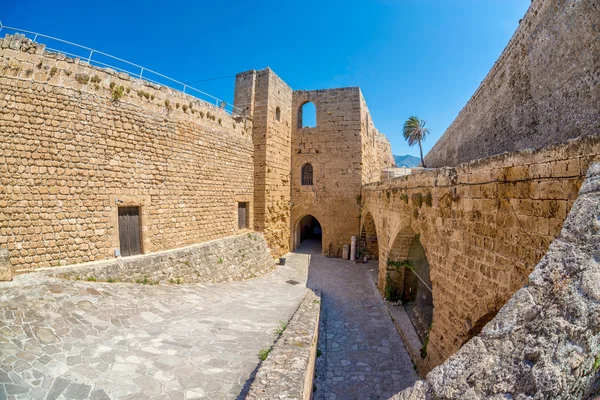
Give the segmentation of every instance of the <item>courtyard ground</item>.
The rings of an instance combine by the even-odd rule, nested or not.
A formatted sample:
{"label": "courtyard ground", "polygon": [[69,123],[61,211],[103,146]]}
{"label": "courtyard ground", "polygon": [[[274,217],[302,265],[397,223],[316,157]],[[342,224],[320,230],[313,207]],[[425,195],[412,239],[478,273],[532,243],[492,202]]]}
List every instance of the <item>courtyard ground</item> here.
{"label": "courtyard ground", "polygon": [[377,264],[360,264],[322,256],[316,243],[309,241],[287,259],[287,264],[266,276],[246,281],[216,284],[151,285],[69,281],[33,274],[16,276],[14,282],[0,283],[0,399],[194,399],[242,399],[259,363],[258,352],[271,346],[275,337],[273,332],[282,322],[290,319],[306,292],[308,273],[308,287],[322,290],[322,309],[316,379],[315,399],[385,399],[418,380],[407,353],[370,276]]}
{"label": "courtyard ground", "polygon": [[[306,292],[308,255],[292,254],[285,265],[269,275],[243,282],[216,284],[151,285],[68,281],[31,274],[16,276],[13,282],[0,283],[0,398],[31,399],[190,399],[197,398],[220,399],[235,399],[243,392],[259,361],[257,354],[273,345],[274,329],[292,316]],[[288,280],[298,281],[297,285],[288,284]]]}
{"label": "courtyard ground", "polygon": [[418,378],[406,349],[397,331],[371,276],[377,269],[377,261],[366,264],[360,264],[335,258],[327,258],[319,254],[319,243],[304,242],[299,252],[312,253],[309,273],[308,286],[312,289],[319,289],[322,293],[322,303],[321,320],[318,345],[322,355],[317,359],[316,390],[313,397],[317,400],[378,399],[387,399],[396,393],[412,385]]}

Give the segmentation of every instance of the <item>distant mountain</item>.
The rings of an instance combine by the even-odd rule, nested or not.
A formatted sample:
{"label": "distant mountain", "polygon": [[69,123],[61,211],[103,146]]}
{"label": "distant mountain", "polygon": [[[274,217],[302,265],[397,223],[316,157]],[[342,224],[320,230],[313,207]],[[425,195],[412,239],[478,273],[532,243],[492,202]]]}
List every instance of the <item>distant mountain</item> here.
{"label": "distant mountain", "polygon": [[394,155],[394,160],[397,166],[400,167],[415,167],[419,165],[420,163],[420,158],[414,156],[408,155]]}

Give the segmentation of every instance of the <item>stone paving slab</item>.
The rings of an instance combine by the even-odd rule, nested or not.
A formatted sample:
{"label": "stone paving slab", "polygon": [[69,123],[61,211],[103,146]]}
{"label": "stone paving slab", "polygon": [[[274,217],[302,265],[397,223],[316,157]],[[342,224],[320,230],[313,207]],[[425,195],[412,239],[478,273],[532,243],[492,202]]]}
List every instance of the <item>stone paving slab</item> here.
{"label": "stone paving slab", "polygon": [[[321,322],[318,347],[321,351],[321,356],[317,360],[314,400],[385,399],[414,384],[419,378],[380,294],[378,292],[370,275],[370,270],[377,267],[377,261],[365,265],[339,259],[326,258],[319,254],[314,254],[310,263],[308,287],[322,291]],[[307,253],[312,250],[306,247]]]}
{"label": "stone paving slab", "polygon": [[[0,283],[0,399],[163,399],[167,400],[200,398],[215,399],[235,399],[247,388],[249,380],[258,363],[258,352],[271,346],[275,337],[274,330],[283,321],[289,321],[307,291],[306,286],[308,255],[291,254],[286,264],[267,276],[240,282],[216,284],[148,285],[70,281],[33,274],[17,276],[12,282]],[[301,284],[291,285],[287,280],[294,280]]]}

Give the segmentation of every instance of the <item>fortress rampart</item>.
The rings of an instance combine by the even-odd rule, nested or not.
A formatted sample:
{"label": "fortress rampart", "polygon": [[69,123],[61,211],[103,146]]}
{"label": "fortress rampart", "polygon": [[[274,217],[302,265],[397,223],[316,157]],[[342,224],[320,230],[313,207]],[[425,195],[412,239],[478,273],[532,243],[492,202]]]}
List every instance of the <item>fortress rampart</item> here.
{"label": "fortress rampart", "polygon": [[120,74],[92,67],[80,61],[44,52],[43,46],[13,35],[2,40],[0,51],[0,120],[2,128],[0,147],[0,246],[9,248],[11,265],[17,270],[70,264],[114,258],[119,245],[117,211],[120,206],[139,206],[141,225],[141,253],[147,253],[190,245],[239,233],[237,202],[248,202],[248,219],[252,218],[253,191],[253,149],[250,121],[245,118],[233,117],[222,110],[181,93]]}
{"label": "fortress rampart", "polygon": [[600,53],[600,41],[597,36],[600,24],[600,3],[595,0],[534,0],[506,48],[477,90],[444,134],[425,157],[425,164],[429,167],[454,166],[461,163],[505,152],[512,152],[527,149],[539,149],[552,144],[563,143],[573,138],[598,133],[600,129],[598,114],[600,107],[600,74],[598,58]]}

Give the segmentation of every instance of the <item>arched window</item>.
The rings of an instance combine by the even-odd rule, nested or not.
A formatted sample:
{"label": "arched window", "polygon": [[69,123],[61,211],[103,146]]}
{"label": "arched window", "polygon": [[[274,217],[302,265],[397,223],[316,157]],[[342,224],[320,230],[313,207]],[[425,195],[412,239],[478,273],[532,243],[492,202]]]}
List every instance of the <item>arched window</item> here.
{"label": "arched window", "polygon": [[307,186],[313,185],[313,168],[311,164],[307,162],[302,168],[301,173],[302,171],[301,184],[304,185],[309,185]]}
{"label": "arched window", "polygon": [[307,102],[302,105],[298,111],[298,128],[309,128],[316,127],[317,125],[316,106],[311,102]]}
{"label": "arched window", "polygon": [[281,115],[281,111],[280,107],[276,107],[275,113],[275,117],[277,121],[280,121]]}

